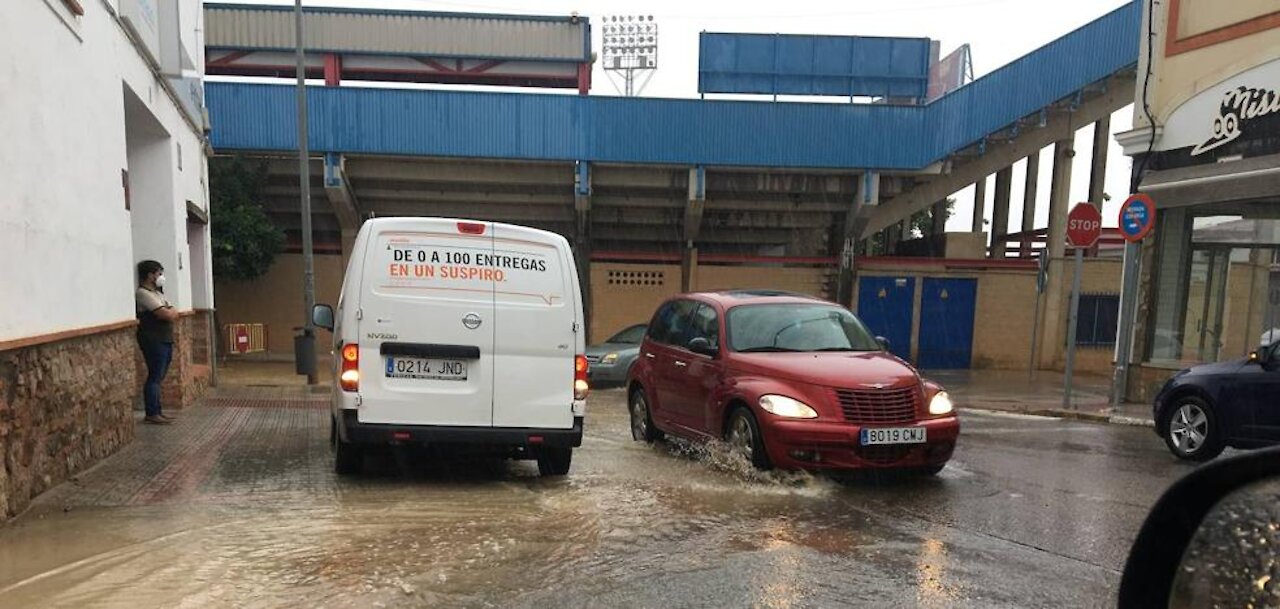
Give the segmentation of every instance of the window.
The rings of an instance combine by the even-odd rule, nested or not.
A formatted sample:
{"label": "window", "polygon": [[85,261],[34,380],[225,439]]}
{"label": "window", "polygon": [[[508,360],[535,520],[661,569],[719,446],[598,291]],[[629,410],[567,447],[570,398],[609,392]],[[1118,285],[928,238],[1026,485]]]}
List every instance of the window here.
{"label": "window", "polygon": [[1113,346],[1115,342],[1119,309],[1119,296],[1114,294],[1081,294],[1076,329],[1076,346]]}
{"label": "window", "polygon": [[689,329],[689,319],[698,303],[687,300],[676,300],[664,304],[656,313],[649,329],[649,337],[653,340],[660,343],[682,346],[687,343],[687,336]]}
{"label": "window", "polygon": [[703,303],[694,313],[691,320],[691,326],[688,338],[691,340],[694,338],[705,338],[714,346],[719,346],[719,335],[718,316],[714,308]]}
{"label": "window", "polygon": [[727,330],[730,348],[738,352],[803,351],[877,351],[881,348],[862,323],[850,312],[840,307],[828,305],[762,304],[735,307],[728,312]]}

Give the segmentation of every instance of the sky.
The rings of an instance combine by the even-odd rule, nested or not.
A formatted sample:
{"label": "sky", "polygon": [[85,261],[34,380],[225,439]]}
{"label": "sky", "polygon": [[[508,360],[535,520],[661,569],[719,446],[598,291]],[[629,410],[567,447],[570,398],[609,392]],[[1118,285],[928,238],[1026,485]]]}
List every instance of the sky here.
{"label": "sky", "polygon": [[[611,0],[481,0],[476,2],[423,0],[304,0],[304,6],[339,6],[465,12],[562,15],[576,13],[588,17],[593,25],[593,47],[598,53],[604,15],[652,15],[659,28],[658,68],[641,94],[652,97],[697,98],[698,32],[703,31],[728,32],[926,37],[939,41],[944,56],[965,42],[970,44],[975,76],[979,77],[1081,26],[1124,4],[1123,0],[889,0],[789,0],[785,2],[696,1],[653,0],[646,2]],[[1128,194],[1130,161],[1111,137],[1105,192],[1112,198],[1102,209],[1104,226],[1115,226],[1118,208]],[[1087,200],[1093,128],[1089,126],[1077,132],[1070,202]],[[1051,147],[1042,151],[1036,227],[1046,226],[1052,163]],[[948,223],[948,231],[970,231],[973,206],[972,187],[957,193],[954,214]],[[1025,162],[1015,164],[1010,217],[1016,232],[1021,216]],[[593,95],[618,95],[598,64],[593,77]],[[1111,125],[1113,134],[1132,128],[1132,105],[1114,114]],[[987,185],[986,222],[991,221],[994,175]],[[241,0],[254,3],[279,4],[281,0]]]}

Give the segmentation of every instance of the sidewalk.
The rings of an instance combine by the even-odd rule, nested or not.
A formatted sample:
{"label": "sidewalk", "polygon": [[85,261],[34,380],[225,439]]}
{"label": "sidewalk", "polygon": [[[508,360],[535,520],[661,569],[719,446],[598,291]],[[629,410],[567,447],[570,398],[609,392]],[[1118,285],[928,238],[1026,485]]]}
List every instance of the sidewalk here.
{"label": "sidewalk", "polygon": [[1109,404],[1111,378],[1102,376],[1075,374],[1072,385],[1072,408],[1063,408],[1063,373],[1039,370],[1033,376],[1024,371],[978,370],[954,370],[950,371],[926,371],[925,376],[942,384],[952,396],[957,408],[995,410],[1141,426],[1153,426],[1151,408],[1148,404],[1125,403],[1114,409]]}

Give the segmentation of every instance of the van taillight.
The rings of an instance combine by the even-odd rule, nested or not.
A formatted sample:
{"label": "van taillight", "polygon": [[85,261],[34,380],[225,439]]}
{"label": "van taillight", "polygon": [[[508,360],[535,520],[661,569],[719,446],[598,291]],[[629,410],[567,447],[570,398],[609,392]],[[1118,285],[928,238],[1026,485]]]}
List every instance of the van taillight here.
{"label": "van taillight", "polygon": [[344,344],[341,350],[340,386],[344,391],[351,392],[356,392],[359,388],[359,348],[357,344]]}
{"label": "van taillight", "polygon": [[589,363],[584,355],[577,355],[575,359],[574,399],[579,400],[583,400],[587,398],[590,389],[588,379]]}
{"label": "van taillight", "polygon": [[484,234],[486,226],[482,223],[464,222],[458,222],[457,225],[458,231],[463,234],[478,235]]}

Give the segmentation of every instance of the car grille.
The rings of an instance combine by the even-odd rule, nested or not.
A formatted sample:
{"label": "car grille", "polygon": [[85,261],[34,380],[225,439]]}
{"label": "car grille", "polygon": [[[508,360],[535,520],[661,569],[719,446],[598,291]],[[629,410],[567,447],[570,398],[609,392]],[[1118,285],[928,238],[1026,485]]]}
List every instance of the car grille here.
{"label": "car grille", "polygon": [[885,389],[834,389],[836,400],[843,412],[846,421],[853,423],[878,425],[914,422],[917,418],[917,407],[921,399],[919,387],[908,387]]}

